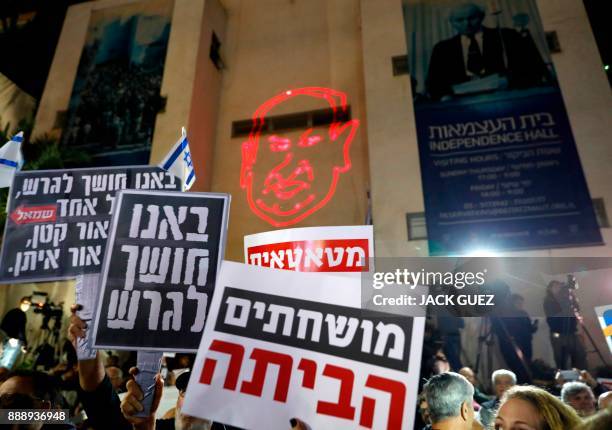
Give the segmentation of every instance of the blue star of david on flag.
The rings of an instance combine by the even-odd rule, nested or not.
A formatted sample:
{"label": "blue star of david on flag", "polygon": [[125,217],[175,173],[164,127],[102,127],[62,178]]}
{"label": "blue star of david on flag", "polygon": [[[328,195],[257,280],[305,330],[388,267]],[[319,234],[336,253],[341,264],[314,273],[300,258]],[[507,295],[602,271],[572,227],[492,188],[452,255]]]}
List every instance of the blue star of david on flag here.
{"label": "blue star of david on flag", "polygon": [[182,190],[185,191],[190,189],[196,179],[195,172],[185,128],[183,126],[182,131],[182,136],[176,143],[165,158],[158,166],[169,172],[180,179],[182,182]]}

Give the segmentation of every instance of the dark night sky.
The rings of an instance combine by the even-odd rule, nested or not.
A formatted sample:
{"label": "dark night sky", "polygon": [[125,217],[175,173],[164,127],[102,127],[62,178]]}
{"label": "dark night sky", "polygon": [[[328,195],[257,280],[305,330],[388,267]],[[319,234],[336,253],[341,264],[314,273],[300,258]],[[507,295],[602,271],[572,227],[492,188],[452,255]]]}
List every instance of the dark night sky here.
{"label": "dark night sky", "polygon": [[73,4],[82,2],[85,0],[2,0],[0,7],[0,18],[9,18],[16,13],[36,12],[34,19],[19,29],[6,31],[0,34],[0,52],[2,52],[2,61],[0,61],[0,71],[25,91],[37,99],[41,96],[51,64],[67,8]]}
{"label": "dark night sky", "polygon": [[584,0],[585,5],[602,58],[602,63],[611,67],[607,71],[607,76],[612,86],[612,26],[610,26],[610,20],[612,16],[610,9],[611,4],[610,0]]}

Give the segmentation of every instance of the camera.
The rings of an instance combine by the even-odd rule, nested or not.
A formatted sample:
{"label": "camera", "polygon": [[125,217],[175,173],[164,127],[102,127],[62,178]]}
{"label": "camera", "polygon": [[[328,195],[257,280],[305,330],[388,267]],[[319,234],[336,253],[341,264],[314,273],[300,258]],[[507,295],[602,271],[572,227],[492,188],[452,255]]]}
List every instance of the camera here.
{"label": "camera", "polygon": [[43,318],[42,327],[43,330],[50,329],[49,322],[54,318],[54,324],[53,328],[57,330],[60,328],[63,315],[63,303],[56,304],[49,300],[47,293],[43,292],[35,292],[30,296],[22,298],[22,304],[25,300],[33,309],[33,313],[42,314]]}
{"label": "camera", "polygon": [[54,328],[60,329],[59,328],[61,325],[61,320],[63,316],[63,308],[62,304],[55,304],[55,303],[46,301],[46,302],[37,304],[34,308],[34,313],[39,313],[43,315],[42,329],[49,329],[49,322],[54,318]]}
{"label": "camera", "polygon": [[38,305],[33,309],[34,313],[40,313],[44,315],[42,316],[49,317],[61,317],[63,313],[63,308],[61,304],[56,304],[52,302],[46,302]]}

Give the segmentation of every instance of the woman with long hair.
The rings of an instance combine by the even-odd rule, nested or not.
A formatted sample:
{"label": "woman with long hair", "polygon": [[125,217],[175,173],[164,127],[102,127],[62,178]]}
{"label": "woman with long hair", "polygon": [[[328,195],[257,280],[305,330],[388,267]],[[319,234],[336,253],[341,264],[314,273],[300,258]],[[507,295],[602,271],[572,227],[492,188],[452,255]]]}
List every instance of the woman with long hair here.
{"label": "woman with long hair", "polygon": [[581,423],[581,420],[574,410],[559,399],[542,389],[532,386],[516,386],[509,389],[502,398],[494,423],[495,430],[568,430]]}

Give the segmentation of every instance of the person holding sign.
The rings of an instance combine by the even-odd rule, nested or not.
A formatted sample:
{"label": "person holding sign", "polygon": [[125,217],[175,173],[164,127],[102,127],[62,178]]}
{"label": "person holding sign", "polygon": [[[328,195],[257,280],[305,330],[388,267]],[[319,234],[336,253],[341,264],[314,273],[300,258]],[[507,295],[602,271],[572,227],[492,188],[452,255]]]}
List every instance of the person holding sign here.
{"label": "person holding sign", "polygon": [[[122,403],[105,372],[101,357],[98,353],[93,359],[79,361],[79,379],[84,408],[94,429],[132,430],[147,429],[168,430],[172,429],[181,430],[240,430],[236,428],[185,415],[181,413],[184,396],[187,385],[188,374],[181,375],[177,380],[176,386],[179,391],[176,408],[176,416],[172,419],[155,420],[155,414],[160,402],[163,389],[163,381],[160,375],[156,375],[156,382],[155,392],[150,413],[146,418],[134,416],[144,408],[141,403],[142,397],[142,390],[134,380],[130,380],[127,384],[127,393]],[[88,327],[75,313],[80,309],[79,305],[75,305],[71,307],[72,314],[70,319],[69,336],[75,346],[78,338],[85,338]],[[134,377],[138,372],[138,368],[132,368],[130,372]]]}
{"label": "person holding sign", "polygon": [[[92,358],[78,360],[79,378],[79,394],[88,417],[89,422],[94,429],[132,430],[132,426],[121,414],[119,397],[113,388],[110,380],[106,374],[102,360],[99,354],[95,354]],[[88,327],[86,323],[77,316],[77,311],[81,310],[81,305],[72,305],[70,323],[68,331],[68,336],[76,349],[79,339],[85,338]]]}
{"label": "person holding sign", "polygon": [[[156,382],[155,393],[149,417],[137,417],[136,414],[142,410],[143,406],[141,402],[143,397],[143,392],[141,388],[135,380],[130,380],[127,384],[128,391],[121,404],[121,409],[125,418],[134,425],[134,429],[179,430],[229,430],[234,428],[224,426],[223,424],[213,423],[209,420],[192,417],[182,413],[182,407],[190,371],[182,374],[177,378],[176,387],[179,391],[175,411],[174,418],[154,420],[155,413],[159,406],[163,390],[163,381],[158,373],[156,377]],[[135,376],[138,372],[138,368],[131,368],[130,373]]]}
{"label": "person holding sign", "polygon": [[[190,371],[180,375],[176,381],[176,387],[179,391],[179,396],[177,400],[174,418],[166,419],[154,420],[155,413],[159,405],[163,389],[163,382],[158,374],[156,381],[156,390],[149,417],[144,418],[136,417],[136,415],[142,408],[141,400],[143,395],[142,389],[138,385],[135,380],[130,380],[127,384],[128,393],[121,403],[121,409],[126,419],[133,424],[135,429],[153,430],[242,430],[238,428],[218,423],[214,423],[209,420],[189,416],[182,413],[182,408],[190,374]],[[293,417],[290,421],[291,430],[312,430],[307,424]],[[130,372],[133,375],[137,375],[138,369],[132,368]]]}

